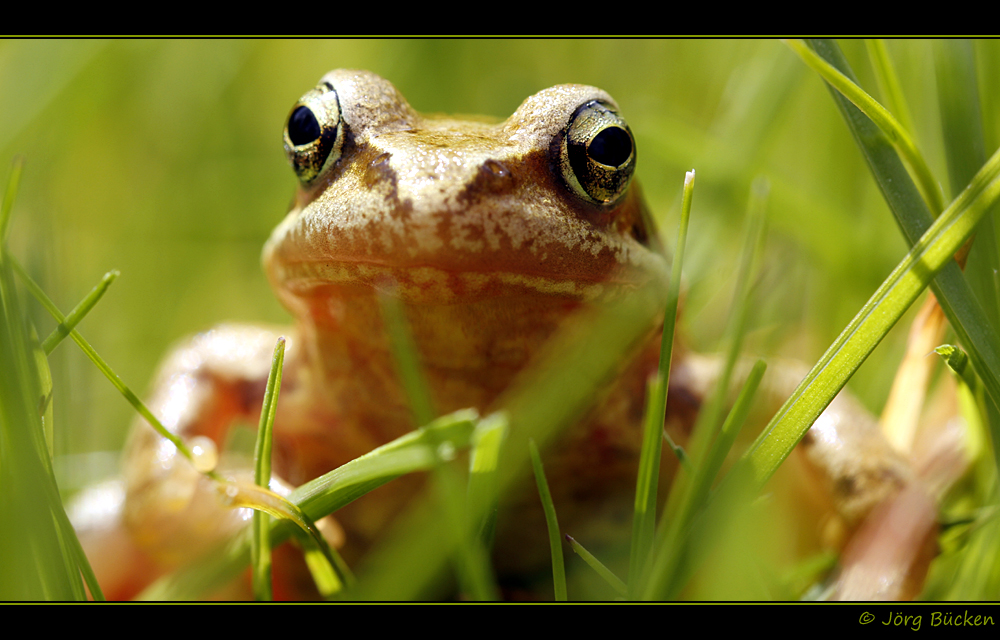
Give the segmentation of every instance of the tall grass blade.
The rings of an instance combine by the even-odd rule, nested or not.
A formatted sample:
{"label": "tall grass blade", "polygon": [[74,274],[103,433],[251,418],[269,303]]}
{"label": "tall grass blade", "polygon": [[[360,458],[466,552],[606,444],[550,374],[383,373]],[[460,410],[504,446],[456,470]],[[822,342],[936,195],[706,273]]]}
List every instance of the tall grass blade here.
{"label": "tall grass blade", "polygon": [[[432,443],[432,450],[439,461],[434,473],[437,493],[457,546],[456,568],[462,592],[477,600],[495,600],[497,596],[487,553],[480,543],[480,539],[468,526],[472,520],[466,513],[466,502],[459,487],[461,481],[453,467],[449,464],[455,453],[447,443]],[[429,388],[421,370],[419,355],[407,325],[402,301],[390,294],[383,294],[379,298],[383,317],[395,357],[401,382],[407,394],[416,424],[426,425],[431,423],[436,414]]]}
{"label": "tall grass blade", "polygon": [[[954,192],[967,183],[986,159],[985,140],[980,109],[980,97],[973,43],[967,40],[948,40],[935,42],[934,55],[943,140],[948,164],[949,181]],[[975,240],[968,252],[965,274],[971,288],[981,304],[995,336],[1000,323],[1000,257],[998,250],[996,211],[995,205],[977,228]],[[991,403],[985,406],[985,416],[992,433],[994,460],[1000,467],[1000,408]]]}
{"label": "tall grass blade", "polygon": [[567,590],[565,568],[562,547],[562,540],[555,508],[551,495],[539,452],[534,440],[529,440],[530,455],[539,495],[544,512],[549,537],[554,587],[554,600],[559,601],[567,601]]}
{"label": "tall grass blade", "polygon": [[42,343],[42,348],[46,355],[50,354],[77,325],[94,307],[107,290],[112,282],[120,275],[116,269],[105,274],[100,282],[91,291],[66,317],[66,323],[60,323]]}
{"label": "tall grass blade", "polygon": [[878,85],[888,108],[895,115],[903,129],[909,132],[914,132],[913,122],[908,106],[902,91],[898,76],[888,54],[884,41],[880,39],[866,39],[865,43]]}
{"label": "tall grass blade", "polygon": [[969,188],[948,207],[879,288],[831,346],[772,420],[748,453],[747,460],[752,469],[755,483],[760,486],[767,481],[806,431],[890,329],[937,273],[947,266],[955,266],[952,256],[971,235],[978,222],[1000,195],[1000,151],[978,173]]}
{"label": "tall grass blade", "polygon": [[642,569],[649,555],[655,531],[657,494],[663,445],[667,390],[669,386],[669,376],[678,306],[680,296],[681,276],[696,173],[692,170],[685,175],[680,220],[675,250],[671,270],[671,278],[667,296],[658,372],[648,386],[643,439],[638,470],[631,545],[630,550],[629,581],[630,591],[635,594]]}
{"label": "tall grass blade", "polygon": [[501,413],[488,415],[478,422],[473,437],[466,514],[469,519],[468,526],[484,549],[491,549],[494,537],[498,505],[499,462],[508,427],[506,416]]}
{"label": "tall grass blade", "polygon": [[[108,364],[76,329],[70,329],[69,334],[74,341],[102,373],[148,423],[163,437],[167,439],[177,447],[178,451],[190,461],[194,462],[194,457],[190,449],[183,440],[165,428],[139,398],[113,370]],[[12,264],[22,281],[29,290],[56,321],[62,326],[69,326],[69,322],[54,303],[17,262],[12,260]]]}
{"label": "tall grass blade", "polygon": [[693,431],[688,449],[693,474],[679,473],[675,476],[663,517],[658,528],[654,550],[655,556],[643,579],[643,584],[637,588],[643,599],[669,599],[677,594],[682,586],[680,579],[687,573],[681,566],[687,561],[686,548],[692,521],[703,507],[708,488],[716,477],[707,475],[712,449],[722,426],[722,416],[729,393],[730,382],[740,353],[749,310],[750,288],[755,261],[763,243],[768,185],[764,179],[757,179],[752,186],[748,207],[747,227],[733,294],[733,308],[727,328],[727,347],[722,372],[711,395],[702,407]]}
{"label": "tall grass blade", "polygon": [[[13,261],[4,238],[10,221],[21,165],[16,162],[0,213],[0,363],[4,363],[0,371],[0,600],[86,600],[80,570],[88,565],[63,508],[52,470],[50,451],[51,437],[46,436],[42,416],[47,410],[51,379],[34,331],[28,324],[20,293],[15,287]],[[98,588],[93,595],[102,599]]]}
{"label": "tall grass blade", "polygon": [[924,199],[933,212],[938,212],[944,209],[944,198],[939,184],[934,178],[923,156],[917,148],[912,136],[885,108],[859,87],[856,81],[812,50],[802,40],[789,40],[788,45],[813,69],[875,124],[894,146],[913,171],[917,185]]}
{"label": "tall grass blade", "polygon": [[[870,168],[908,243],[914,247],[931,226],[934,218],[914,185],[888,138],[859,109],[832,87],[831,92]],[[957,264],[945,263],[930,285],[954,329],[968,349],[974,365],[983,380],[989,398],[995,406],[1000,407],[1000,341]],[[816,53],[854,83],[853,74],[835,41],[814,40],[809,43]],[[985,166],[959,196],[959,200],[975,199],[990,181]]]}
{"label": "tall grass blade", "polygon": [[[304,514],[314,521],[339,509],[365,494],[400,476],[417,471],[431,470],[439,463],[431,443],[447,443],[458,453],[469,446],[478,416],[473,410],[464,410],[441,417],[430,425],[409,433],[295,489],[288,500],[299,507]],[[233,579],[248,565],[250,558],[250,535],[241,535],[197,566],[187,567],[154,583],[142,595],[142,599],[159,600],[196,599]],[[271,524],[271,543],[276,545],[286,540],[293,530],[288,522],[278,521]],[[437,529],[423,541],[430,548],[448,546],[440,543],[443,534]],[[361,583],[359,599],[369,599],[366,595],[374,585]],[[417,576],[413,578],[418,585],[421,579]]]}
{"label": "tall grass blade", "polygon": [[5,245],[12,218],[13,205],[16,200],[17,193],[24,165],[24,158],[21,156],[17,156],[13,159],[11,170],[0,209],[0,245]]}
{"label": "tall grass blade", "polygon": [[622,597],[628,597],[628,589],[625,583],[576,540],[567,534],[565,537],[570,544],[574,552],[578,555],[610,586]]}
{"label": "tall grass blade", "polygon": [[[272,363],[265,389],[254,455],[254,481],[258,486],[269,487],[271,477],[271,458],[273,426],[280,388],[284,356],[285,341],[283,337],[277,339],[272,358]],[[253,513],[251,554],[254,598],[260,601],[273,601],[273,593],[271,575],[271,549],[269,537],[270,529],[268,516],[259,510]]]}

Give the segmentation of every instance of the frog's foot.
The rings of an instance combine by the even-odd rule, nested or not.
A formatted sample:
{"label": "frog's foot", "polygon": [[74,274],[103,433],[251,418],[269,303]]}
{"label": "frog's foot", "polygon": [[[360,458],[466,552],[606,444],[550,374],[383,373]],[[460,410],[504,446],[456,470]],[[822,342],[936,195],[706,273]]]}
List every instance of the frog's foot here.
{"label": "frog's foot", "polygon": [[248,482],[252,477],[249,460],[221,458],[214,452],[222,450],[230,430],[236,423],[257,424],[272,353],[278,334],[274,331],[249,326],[225,325],[198,335],[172,353],[161,369],[148,406],[166,428],[193,448],[200,448],[207,463],[196,457],[193,464],[173,444],[158,434],[141,419],[133,429],[123,463],[126,499],[122,517],[137,544],[162,562],[171,566],[202,552],[235,533],[250,518],[250,510],[226,509],[219,498],[218,481],[202,473],[213,469],[224,478]]}
{"label": "frog's foot", "polygon": [[832,600],[872,600],[887,601],[912,600],[920,594],[931,562],[938,553],[937,536],[938,532],[937,503],[921,483],[915,482],[908,485],[895,495],[876,506],[853,535],[841,557],[841,570]]}
{"label": "frog's foot", "polygon": [[[156,558],[136,540],[133,530],[125,524],[123,517],[125,506],[125,488],[122,478],[115,478],[90,487],[78,494],[68,506],[68,513],[105,597],[109,601],[131,600],[140,596],[144,589],[157,579],[175,568],[176,563],[164,562],[162,557]],[[273,557],[273,591],[276,600],[315,599],[319,597],[300,550],[289,542],[276,548]],[[251,600],[252,596],[249,572],[243,577],[210,594],[215,600]],[[341,548],[345,540],[343,529],[330,515],[315,523],[332,548]]]}

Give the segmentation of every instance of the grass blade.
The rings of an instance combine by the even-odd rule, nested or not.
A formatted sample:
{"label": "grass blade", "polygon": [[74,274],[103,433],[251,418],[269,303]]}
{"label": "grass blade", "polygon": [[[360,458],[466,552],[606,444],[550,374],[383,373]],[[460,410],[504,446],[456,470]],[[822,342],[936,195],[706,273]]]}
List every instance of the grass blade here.
{"label": "grass blade", "polygon": [[997,152],[975,177],[972,183],[933,224],[845,329],[771,421],[747,455],[755,483],[760,486],[767,481],[806,431],[889,330],[940,270],[949,264],[954,265],[952,257],[972,233],[981,218],[1000,195],[1000,151]]}
{"label": "grass blade", "polygon": [[695,173],[692,169],[685,176],[680,220],[677,240],[671,270],[671,278],[667,296],[658,372],[648,386],[646,412],[644,418],[644,433],[638,472],[630,553],[629,584],[631,589],[636,589],[639,581],[639,576],[651,549],[655,530],[657,493],[663,444],[667,389],[669,385],[669,374],[680,293],[682,267],[693,194]]}
{"label": "grass blade", "polygon": [[628,597],[628,589],[624,582],[572,537],[568,533],[565,537],[574,551],[578,555],[622,597]]}
{"label": "grass blade", "polygon": [[705,461],[703,474],[695,489],[696,493],[696,500],[702,500],[706,496],[711,484],[717,477],[720,470],[749,414],[755,394],[768,367],[763,360],[758,360],[754,364],[746,378],[734,404],[724,423],[719,437],[714,444]]}
{"label": "grass blade", "polygon": [[934,42],[935,77],[938,87],[938,99],[941,116],[941,124],[951,192],[955,193],[966,185],[986,160],[978,86],[975,65],[975,56],[971,42],[967,40],[943,40]]}
{"label": "grass blade", "polygon": [[[316,520],[333,512],[374,489],[402,475],[413,472],[431,470],[438,462],[431,443],[448,443],[457,452],[469,447],[478,416],[473,410],[463,410],[441,417],[430,425],[409,433],[295,489],[288,499],[311,519]],[[241,535],[212,555],[202,564],[185,568],[156,582],[141,595],[141,599],[160,600],[196,599],[235,578],[247,565],[250,559],[250,541],[248,535]],[[271,545],[277,545],[292,535],[293,528],[283,521],[272,522]],[[440,531],[434,531],[425,548],[442,548]],[[359,588],[366,589],[365,593],[354,593],[363,600],[368,588],[378,591],[377,585],[361,584]]]}
{"label": "grass blade", "polygon": [[[948,165],[949,181],[954,192],[969,181],[986,157],[982,115],[980,111],[980,96],[974,47],[969,40],[947,40],[935,42],[934,54],[942,133]],[[965,275],[971,289],[981,303],[994,336],[1000,324],[1000,255],[998,248],[996,206],[976,229],[976,238],[968,252],[965,270]],[[994,404],[986,404],[983,412],[992,434],[994,459],[1000,467],[1000,407]]]}
{"label": "grass blade", "polygon": [[50,354],[82,319],[90,312],[107,290],[112,282],[120,275],[116,269],[105,274],[100,282],[91,291],[66,317],[66,322],[58,325],[42,343],[42,348],[46,355]]}
{"label": "grass blade", "polygon": [[[175,445],[180,452],[198,468],[191,450],[183,440],[165,428],[162,424],[145,405],[76,329],[70,329],[69,334],[79,347],[123,396],[158,433]],[[11,259],[12,266],[28,289],[57,322],[63,326],[69,326],[69,322],[50,298],[30,277],[20,264]]]}
{"label": "grass blade", "polygon": [[498,465],[508,427],[506,416],[502,413],[489,415],[479,421],[474,432],[469,477],[467,509],[468,526],[485,550],[491,548],[494,539],[498,503]]}
{"label": "grass blade", "polygon": [[[0,212],[0,363],[4,364],[0,370],[0,600],[85,600],[86,596],[80,576],[81,570],[92,578],[92,574],[64,510],[53,474],[50,454],[51,424],[43,425],[43,413],[47,413],[51,382],[47,361],[42,354],[32,327],[27,323],[23,301],[14,281],[14,261],[3,238],[10,221],[21,163],[16,161]],[[95,582],[94,597],[103,600]]]}
{"label": "grass blade", "polygon": [[[266,487],[270,485],[271,471],[271,456],[273,425],[280,388],[284,356],[285,340],[281,336],[277,341],[273,353],[271,369],[267,379],[254,455],[254,481],[259,486]],[[271,550],[269,537],[270,529],[268,516],[260,511],[254,511],[252,526],[253,533],[251,546],[253,586],[254,596],[259,601],[268,601],[273,600],[271,573]]]}
{"label": "grass blade", "polygon": [[7,235],[12,217],[13,205],[16,199],[18,188],[24,165],[24,158],[21,156],[17,156],[13,159],[11,171],[8,178],[7,188],[5,189],[3,201],[0,205],[0,244],[5,246]]}
{"label": "grass blade", "polygon": [[[220,482],[217,488],[224,505],[232,508],[245,507],[290,522],[305,534],[304,541],[312,544],[313,548],[325,559],[326,563],[336,574],[337,581],[328,588],[334,592],[354,583],[353,576],[347,566],[339,556],[328,544],[311,517],[293,502],[261,486],[230,482]],[[330,571],[318,567],[320,575],[318,582],[324,586],[328,581],[324,576],[330,575]],[[253,531],[255,527],[251,527],[250,546],[253,547]],[[314,555],[308,559],[313,565],[318,556]],[[276,544],[284,539],[271,541]],[[255,584],[255,595],[258,593]]]}
{"label": "grass blade", "polygon": [[[465,511],[466,505],[459,487],[461,481],[450,464],[455,452],[445,443],[432,443],[432,450],[440,463],[435,466],[435,482],[438,495],[456,541],[458,554],[456,568],[462,590],[475,600],[495,600],[498,596],[487,555],[478,538],[467,525],[476,518],[469,518]],[[379,299],[386,328],[396,361],[400,379],[405,390],[417,425],[430,424],[436,415],[428,385],[421,369],[418,352],[408,327],[402,302],[392,294],[382,294]]]}
{"label": "grass blade", "polygon": [[865,43],[878,85],[889,109],[896,117],[903,128],[910,132],[914,132],[913,122],[896,73],[882,39],[866,39]]}
{"label": "grass blade", "polygon": [[729,393],[730,381],[740,352],[749,306],[749,287],[756,255],[762,243],[767,183],[758,179],[752,187],[748,211],[746,232],[734,289],[734,302],[727,329],[727,347],[722,372],[711,395],[701,408],[688,448],[693,474],[680,473],[675,476],[666,507],[657,532],[654,547],[655,556],[642,580],[643,584],[635,589],[647,600],[669,598],[667,594],[680,588],[677,581],[681,573],[680,566],[684,559],[684,549],[692,519],[701,510],[704,494],[699,488],[715,479],[705,477],[706,465],[710,451],[722,425],[722,416]]}
{"label": "grass blade", "polygon": [[565,569],[562,547],[562,541],[555,508],[553,503],[537,446],[532,438],[529,442],[531,461],[542,506],[544,511],[550,543],[554,588],[554,600],[559,601],[567,601],[567,591]]}
{"label": "grass blade", "polygon": [[[868,164],[908,243],[914,247],[933,223],[933,216],[903,166],[896,151],[882,132],[848,100],[831,88],[834,99],[853,134]],[[1000,407],[1000,341],[957,264],[944,264],[930,285],[956,333],[969,351],[969,355],[981,377],[988,395],[995,407]],[[814,40],[809,42],[818,54],[849,78],[854,77],[836,42],[824,40]],[[959,198],[974,198],[984,187],[978,176],[986,177],[981,170]]]}
{"label": "grass blade", "polygon": [[807,46],[805,42],[800,40],[790,40],[786,43],[812,68],[828,83],[849,100],[877,126],[896,148],[912,169],[921,193],[933,212],[938,212],[944,209],[944,199],[940,186],[933,176],[923,156],[919,151],[911,136],[886,109],[858,86],[854,80],[850,78]]}

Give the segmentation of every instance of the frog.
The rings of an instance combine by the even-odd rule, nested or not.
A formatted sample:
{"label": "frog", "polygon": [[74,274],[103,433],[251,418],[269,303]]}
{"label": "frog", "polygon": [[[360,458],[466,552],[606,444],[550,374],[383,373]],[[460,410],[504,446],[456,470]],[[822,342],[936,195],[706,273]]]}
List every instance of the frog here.
{"label": "frog", "polygon": [[[298,183],[289,211],[265,243],[261,262],[272,289],[297,322],[293,329],[226,323],[187,340],[167,358],[154,383],[149,407],[178,436],[221,450],[234,424],[257,421],[276,338],[287,336],[283,382],[275,420],[272,489],[283,493],[419,427],[399,378],[379,299],[388,295],[401,302],[435,410],[439,415],[470,407],[487,414],[540,350],[572,316],[630,293],[664,271],[657,233],[634,177],[637,154],[634,136],[614,98],[599,88],[575,84],[557,85],[529,97],[503,122],[419,114],[390,82],[369,71],[340,69],[327,74],[295,103],[286,121],[282,144]],[[122,498],[117,509],[114,542],[116,571],[129,564],[141,568],[115,576],[112,597],[129,597],[157,575],[209,549],[247,525],[248,510],[222,508],[210,480],[139,417],[124,452]],[[561,523],[584,528],[589,518],[628,520],[635,485],[647,380],[657,367],[662,328],[651,326],[642,344],[622,357],[623,365],[588,414],[556,441],[546,462],[556,469],[551,488]],[[911,482],[912,470],[880,437],[873,417],[844,395],[819,420],[802,447],[851,522],[859,522],[876,505]],[[405,506],[424,489],[419,478],[391,482],[334,513],[329,535],[351,563],[365,554]],[[719,378],[719,361],[680,347],[673,361],[666,426],[683,443],[702,398]],[[545,537],[512,534],[545,526],[538,507],[515,508],[517,527],[499,525],[496,541],[497,570],[519,571],[547,557]],[[806,371],[780,366],[765,387],[771,395],[785,397]],[[676,464],[667,448],[662,476],[668,479]]]}

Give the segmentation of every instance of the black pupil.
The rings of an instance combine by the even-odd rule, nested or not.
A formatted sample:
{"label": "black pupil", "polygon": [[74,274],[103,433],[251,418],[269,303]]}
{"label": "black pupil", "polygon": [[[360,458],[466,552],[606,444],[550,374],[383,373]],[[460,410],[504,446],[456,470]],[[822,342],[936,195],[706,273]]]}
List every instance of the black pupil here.
{"label": "black pupil", "polygon": [[632,145],[631,138],[625,130],[619,127],[608,127],[595,136],[588,146],[588,155],[596,162],[613,167],[618,167],[628,159],[632,152]]}
{"label": "black pupil", "polygon": [[321,133],[321,128],[313,112],[308,107],[300,106],[293,111],[289,119],[287,127],[290,141],[296,146],[309,143],[319,138]]}

